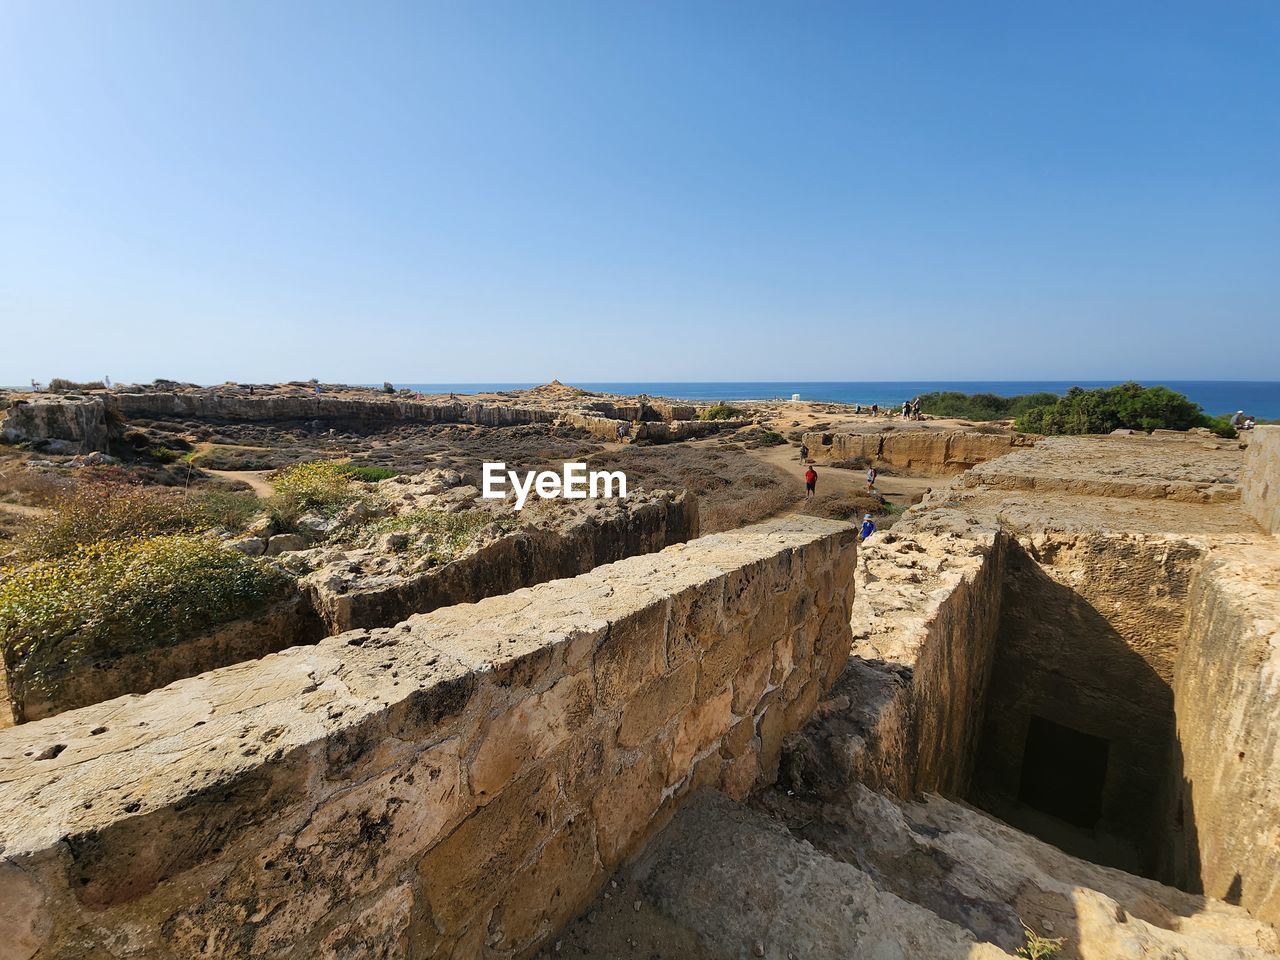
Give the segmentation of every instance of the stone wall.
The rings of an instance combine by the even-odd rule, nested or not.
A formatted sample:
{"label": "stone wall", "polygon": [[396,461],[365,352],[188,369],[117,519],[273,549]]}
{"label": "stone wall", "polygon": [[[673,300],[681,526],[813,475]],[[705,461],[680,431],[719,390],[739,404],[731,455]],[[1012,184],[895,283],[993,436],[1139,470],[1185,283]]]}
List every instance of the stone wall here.
{"label": "stone wall", "polygon": [[908,471],[933,475],[957,475],[980,463],[1007,454],[1016,447],[1032,445],[1033,438],[1016,434],[991,434],[972,431],[892,431],[877,433],[833,433],[807,432],[802,437],[813,458],[821,460],[842,461],[859,459]]}
{"label": "stone wall", "polygon": [[299,595],[275,604],[254,617],[235,621],[173,645],[149,649],[107,660],[82,664],[41,691],[28,690],[20,681],[20,670],[0,669],[0,726],[37,720],[67,711],[129,694],[141,694],[174,681],[226,665],[260,657],[293,646],[315,642],[328,632],[306,597]]}
{"label": "stone wall", "polygon": [[998,626],[1007,539],[994,522],[980,523],[954,512],[912,510],[888,532],[876,535],[861,546],[862,571],[852,613],[853,654],[814,723],[790,746],[788,775],[796,786],[834,797],[858,783],[908,797],[925,790],[962,795],[969,789],[982,724]]}
{"label": "stone wall", "polygon": [[1174,839],[1158,872],[1164,880],[1245,906],[1255,917],[1280,924],[1280,559],[1271,544],[1229,544],[1216,549],[1192,583],[1186,636],[1176,666],[1173,690],[1176,708],[1177,754],[1172,771]]}
{"label": "stone wall", "polygon": [[506,406],[489,403],[446,403],[394,398],[351,398],[322,394],[318,397],[268,395],[257,397],[236,394],[139,392],[103,394],[110,409],[125,419],[186,419],[228,421],[360,421],[440,423],[463,423],[497,427],[561,421],[584,430],[602,441],[615,441],[619,424],[628,424],[631,439],[664,442],[695,438],[742,427],[751,421],[705,421],[694,419],[695,407],[654,402],[630,407],[603,402],[592,405],[593,412],[577,412],[530,406]]}
{"label": "stone wall", "polygon": [[179,682],[134,701],[98,705],[0,732],[0,939],[6,960],[145,957],[395,958],[524,956],[587,903],[618,863],[666,821],[695,787],[714,784],[736,798],[774,777],[783,737],[805,721],[848,658],[856,541],[849,526],[815,518],[787,518],[718,535],[471,605],[445,608],[388,629],[352,632]]}
{"label": "stone wall", "polygon": [[635,421],[591,415],[569,413],[562,416],[563,421],[573,426],[587,431],[595,438],[606,441],[616,441],[618,426],[625,425],[628,431],[627,436],[629,440],[648,440],[654,442],[670,442],[709,436],[719,432],[735,430],[752,423],[748,420],[653,420]]}
{"label": "stone wall", "polygon": [[398,398],[354,398],[329,395],[309,396],[268,395],[257,397],[236,394],[148,392],[135,394],[111,393],[103,394],[110,409],[126,419],[181,419],[247,421],[273,421],[324,420],[347,421],[372,420],[391,422],[402,421],[429,423],[466,423],[489,426],[506,426],[555,421],[560,415],[554,410],[531,407],[515,407],[484,403],[440,403]]}
{"label": "stone wall", "polygon": [[98,397],[41,397],[30,399],[14,397],[5,410],[0,410],[0,441],[7,443],[29,442],[41,445],[50,452],[64,454],[80,454],[94,451],[108,452],[108,429],[105,404]]}
{"label": "stone wall", "polygon": [[1241,479],[1243,507],[1262,527],[1266,532],[1274,534],[1280,533],[1280,426],[1257,426],[1250,432],[1249,443],[1245,456]]}
{"label": "stone wall", "polygon": [[631,556],[653,552],[698,537],[699,507],[695,496],[686,490],[676,494],[663,491],[653,494],[639,494],[615,505],[600,501],[593,510],[575,515],[568,525],[542,528],[523,528],[444,566],[406,577],[376,576],[370,586],[339,581],[334,590],[324,569],[303,581],[330,632],[387,625],[443,606],[476,601],[549,580],[576,576],[597,566]]}

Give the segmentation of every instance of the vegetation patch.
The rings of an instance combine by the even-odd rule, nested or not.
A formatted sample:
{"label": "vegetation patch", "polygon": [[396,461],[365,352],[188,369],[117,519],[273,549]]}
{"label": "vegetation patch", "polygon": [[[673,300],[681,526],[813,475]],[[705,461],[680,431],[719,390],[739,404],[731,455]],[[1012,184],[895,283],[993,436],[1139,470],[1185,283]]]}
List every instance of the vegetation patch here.
{"label": "vegetation patch", "polygon": [[403,533],[410,536],[401,549],[406,553],[427,558],[434,564],[445,564],[465,552],[479,540],[485,531],[495,529],[503,531],[513,529],[519,524],[513,517],[500,517],[483,510],[471,510],[452,512],[435,509],[418,509],[403,514],[378,519],[364,526],[356,536],[357,543],[367,545],[384,534]]}
{"label": "vegetation patch", "polygon": [[1221,437],[1235,437],[1236,431],[1223,418],[1207,416],[1200,407],[1181,394],[1162,386],[1146,387],[1130,382],[1116,386],[1089,390],[1073,387],[1064,396],[1026,410],[1017,418],[1017,428],[1022,431],[1050,435],[1106,434],[1118,429],[1131,429],[1149,432],[1158,429],[1185,430],[1195,427],[1206,427]]}
{"label": "vegetation patch", "polygon": [[218,491],[184,493],[175,489],[126,483],[85,481],[74,486],[59,488],[50,493],[46,511],[26,525],[18,542],[21,553],[33,558],[57,558],[71,554],[79,548],[105,540],[141,539],[165,534],[222,528],[235,533],[242,530],[262,508],[253,495]]}
{"label": "vegetation patch", "polygon": [[347,462],[340,464],[338,469],[347,476],[363,482],[374,483],[400,475],[399,471],[374,465]]}
{"label": "vegetation patch", "polygon": [[276,493],[271,502],[272,514],[282,526],[289,527],[304,513],[316,512],[330,517],[355,502],[372,500],[372,494],[360,485],[349,461],[343,460],[319,460],[294,465],[281,470],[271,476]]}
{"label": "vegetation patch", "polygon": [[77,546],[61,555],[0,569],[0,641],[12,684],[24,698],[30,692],[53,693],[60,679],[76,669],[138,651],[173,645],[225,623],[257,612],[291,590],[292,579],[275,568],[227,548],[211,536],[183,533],[128,540],[105,540]]}
{"label": "vegetation patch", "polygon": [[1032,408],[1054,403],[1059,399],[1058,394],[1043,392],[1005,397],[990,393],[967,394],[954,391],[944,391],[920,394],[921,412],[929,415],[978,421],[987,421],[1017,418]]}
{"label": "vegetation patch", "polygon": [[748,411],[729,405],[719,404],[708,408],[699,414],[698,419],[706,421],[732,420],[749,418]]}

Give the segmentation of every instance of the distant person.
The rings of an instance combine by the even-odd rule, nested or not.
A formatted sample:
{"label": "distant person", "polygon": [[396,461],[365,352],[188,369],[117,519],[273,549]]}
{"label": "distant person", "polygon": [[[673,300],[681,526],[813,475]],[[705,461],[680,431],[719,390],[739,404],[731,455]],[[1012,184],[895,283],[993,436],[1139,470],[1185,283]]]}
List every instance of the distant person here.
{"label": "distant person", "polygon": [[904,401],[902,405],[902,419],[909,419],[911,412],[911,401]]}
{"label": "distant person", "polygon": [[921,419],[921,402],[919,396],[912,401],[912,409],[913,419],[917,420],[917,421]]}
{"label": "distant person", "polygon": [[868,513],[864,515],[863,521],[860,532],[860,539],[864,541],[868,539],[877,529],[876,525],[872,519],[872,515]]}
{"label": "distant person", "polygon": [[878,474],[874,466],[869,466],[867,473],[867,484],[869,492],[874,492],[875,485],[878,475]]}
{"label": "distant person", "polygon": [[321,387],[319,383],[316,383],[314,389],[315,396],[319,399],[321,392]]}
{"label": "distant person", "polygon": [[811,465],[804,474],[806,491],[806,498],[810,498],[814,496],[816,490],[817,472]]}
{"label": "distant person", "polygon": [[1242,410],[1238,410],[1229,420],[1229,425],[1235,428],[1240,428],[1243,424],[1245,418]]}
{"label": "distant person", "polygon": [[255,388],[252,384],[249,387],[249,395],[254,397],[255,393]]}
{"label": "distant person", "polygon": [[855,414],[861,415],[862,411],[862,406],[859,402],[859,404],[855,404]]}
{"label": "distant person", "polygon": [[1250,430],[1254,429],[1255,425],[1255,420],[1252,416],[1248,416],[1244,422],[1243,427],[1244,430]]}
{"label": "distant person", "polygon": [[807,461],[809,456],[809,451],[808,446],[802,443],[800,449],[800,458],[802,462]]}
{"label": "distant person", "polygon": [[873,404],[871,407],[871,413],[873,417],[878,416],[879,412],[878,404]]}
{"label": "distant person", "polygon": [[111,378],[105,374],[103,380],[105,388],[110,389],[111,387]]}

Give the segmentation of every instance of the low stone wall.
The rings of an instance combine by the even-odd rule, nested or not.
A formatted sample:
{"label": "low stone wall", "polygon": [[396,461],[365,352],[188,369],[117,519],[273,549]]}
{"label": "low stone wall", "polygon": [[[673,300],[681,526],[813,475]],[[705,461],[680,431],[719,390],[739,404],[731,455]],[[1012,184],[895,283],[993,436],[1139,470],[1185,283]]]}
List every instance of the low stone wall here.
{"label": "low stone wall", "polygon": [[476,604],[445,608],[388,629],[357,631],[179,682],[134,701],[102,704],[0,732],[0,939],[6,957],[44,960],[131,955],[170,960],[197,957],[522,957],[584,907],[623,857],[635,851],[698,786],[715,785],[736,798],[774,777],[783,737],[805,721],[847,660],[856,545],[849,526],[814,518],[787,518],[708,538]]}
{"label": "low stone wall", "polygon": [[0,410],[0,442],[11,443],[47,441],[52,453],[73,454],[108,451],[108,429],[105,404],[98,397],[40,397],[32,399],[13,397],[6,410]]}
{"label": "low stone wall", "polygon": [[0,706],[0,726],[5,726],[6,713],[11,723],[33,721],[128,694],[140,694],[215,668],[263,656],[295,645],[314,643],[326,634],[325,626],[306,597],[299,595],[275,604],[256,616],[235,621],[171,646],[146,650],[113,659],[80,665],[76,670],[57,680],[49,690],[29,691],[19,682],[19,674],[11,669],[0,674],[6,708]]}
{"label": "low stone wall", "polygon": [[1016,447],[1033,445],[1034,438],[1017,434],[990,434],[973,431],[893,431],[878,433],[834,433],[808,432],[803,435],[803,441],[814,459],[838,461],[862,459],[904,470],[932,475],[957,475],[981,463],[1007,454]]}
{"label": "low stone wall", "polygon": [[576,576],[600,565],[651,552],[698,537],[699,507],[695,495],[686,491],[674,494],[665,491],[650,495],[640,495],[616,505],[600,505],[561,527],[521,529],[444,566],[403,578],[381,575],[374,586],[349,588],[343,581],[340,592],[329,587],[324,570],[303,581],[331,634],[351,629],[383,626],[448,605],[474,602],[546,581]]}
{"label": "low stone wall", "polygon": [[1262,527],[1266,532],[1274,534],[1280,533],[1280,426],[1261,426],[1245,433],[1250,434],[1241,477],[1243,507]]}

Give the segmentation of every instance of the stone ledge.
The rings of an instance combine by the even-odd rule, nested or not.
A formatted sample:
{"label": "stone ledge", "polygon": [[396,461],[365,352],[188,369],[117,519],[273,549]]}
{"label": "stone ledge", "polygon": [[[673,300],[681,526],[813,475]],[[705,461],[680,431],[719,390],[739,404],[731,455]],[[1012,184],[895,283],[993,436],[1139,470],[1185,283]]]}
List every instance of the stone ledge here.
{"label": "stone ledge", "polygon": [[8,878],[0,891],[0,913],[22,907],[12,941],[36,945],[18,955],[43,960],[120,942],[138,954],[171,960],[200,954],[287,957],[337,956],[336,944],[352,940],[397,957],[410,936],[426,955],[520,956],[583,906],[615,865],[669,818],[689,790],[709,784],[738,797],[775,776],[783,737],[803,722],[847,659],[855,545],[849,525],[812,518],[784,518],[601,567],[589,574],[411,618],[393,628],[353,632],[184,680],[144,696],[123,698],[0,732],[0,867]]}

